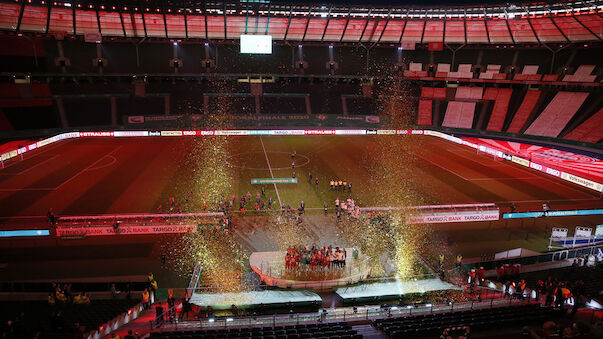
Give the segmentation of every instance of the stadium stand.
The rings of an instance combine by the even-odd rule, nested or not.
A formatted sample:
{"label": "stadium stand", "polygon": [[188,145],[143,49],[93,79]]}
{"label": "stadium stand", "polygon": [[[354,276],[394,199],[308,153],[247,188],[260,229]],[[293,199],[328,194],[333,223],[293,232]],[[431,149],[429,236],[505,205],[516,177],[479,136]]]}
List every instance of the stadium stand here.
{"label": "stadium stand", "polygon": [[405,71],[404,72],[404,76],[411,77],[426,77],[428,72],[423,70],[423,65],[424,64],[420,63],[411,62],[409,65],[409,69]]}
{"label": "stadium stand", "polygon": [[521,73],[515,74],[514,76],[514,80],[533,80],[537,81],[541,80],[542,76],[542,75],[537,73],[540,66],[536,65],[524,65]]}
{"label": "stadium stand", "polygon": [[432,125],[432,100],[427,100],[421,99],[423,100],[419,100],[418,113],[418,125],[420,125],[427,126]]}
{"label": "stadium stand", "polygon": [[442,126],[448,127],[459,128],[465,128],[469,129],[472,128],[475,109],[476,103],[472,102],[450,101],[447,107],[446,112]]}
{"label": "stadium stand", "polygon": [[450,64],[438,64],[437,67],[435,76],[438,77],[449,77],[450,75]]}
{"label": "stadium stand", "polygon": [[470,100],[478,100],[482,99],[483,89],[482,87],[471,87],[459,86],[456,91],[455,98],[455,100],[469,99]]}
{"label": "stadium stand", "polygon": [[594,71],[595,67],[594,65],[580,65],[573,75],[566,75],[563,79],[563,81],[574,82],[594,82],[597,76],[596,75],[592,75],[590,74]]}
{"label": "stadium stand", "polygon": [[481,73],[479,78],[482,79],[504,79],[506,78],[506,74],[500,72],[501,66],[502,65],[488,65],[485,72]]}
{"label": "stadium stand", "polygon": [[533,272],[523,273],[519,277],[525,280],[528,286],[532,288],[536,288],[539,280],[544,282],[555,279],[554,280],[571,285],[577,282],[583,283],[582,287],[581,287],[583,295],[590,298],[600,298],[603,294],[603,269],[592,267],[566,267],[562,268],[552,269]]}
{"label": "stadium stand", "polygon": [[542,93],[540,90],[528,90],[525,95],[521,104],[514,116],[510,125],[506,132],[513,133],[520,133],[539,100]]}
{"label": "stadium stand", "polygon": [[470,64],[460,64],[456,72],[449,72],[448,76],[453,78],[457,78],[468,79],[473,78],[473,72],[471,71],[472,65]]}
{"label": "stadium stand", "polygon": [[503,126],[507,113],[509,106],[509,102],[512,96],[513,90],[508,88],[498,88],[490,87],[485,90],[484,94],[483,99],[490,100],[495,100],[490,119],[485,130],[491,131],[495,131],[499,132],[502,131]]}
{"label": "stadium stand", "polygon": [[332,323],[307,324],[266,327],[238,328],[225,329],[170,332],[152,332],[149,338],[154,339],[183,339],[206,338],[255,338],[259,339],[264,338],[355,338],[362,338],[350,325],[344,322]]}
{"label": "stadium stand", "polygon": [[567,92],[559,91],[540,115],[532,123],[526,130],[525,134],[553,137],[557,137],[587,98],[590,93],[580,92]]}
{"label": "stadium stand", "polygon": [[374,325],[377,329],[381,330],[392,338],[436,336],[442,334],[443,330],[451,327],[468,326],[472,329],[484,329],[499,328],[503,326],[513,326],[545,320],[552,313],[552,309],[542,308],[537,304],[535,304],[517,307],[509,307],[480,310],[470,310],[458,312],[442,314],[431,314],[409,317],[382,319],[375,320]]}
{"label": "stadium stand", "polygon": [[0,321],[4,324],[17,318],[24,328],[16,330],[23,332],[13,338],[35,337],[36,332],[44,333],[44,338],[59,338],[72,337],[72,333],[77,332],[76,324],[85,327],[85,331],[95,330],[117,316],[129,310],[140,301],[132,299],[130,300],[123,299],[119,300],[92,300],[89,305],[75,305],[69,304],[53,305],[40,301],[0,301]]}
{"label": "stadium stand", "polygon": [[593,143],[597,143],[603,139],[603,107],[600,110],[569,133],[563,138],[568,139],[587,142]]}

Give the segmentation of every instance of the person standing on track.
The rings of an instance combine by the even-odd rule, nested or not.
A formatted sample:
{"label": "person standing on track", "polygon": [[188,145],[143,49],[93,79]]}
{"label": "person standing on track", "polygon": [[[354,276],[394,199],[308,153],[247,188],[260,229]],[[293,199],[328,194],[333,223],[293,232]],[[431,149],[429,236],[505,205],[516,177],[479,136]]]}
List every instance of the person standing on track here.
{"label": "person standing on track", "polygon": [[327,216],[328,212],[328,208],[326,203],[323,203],[324,207],[324,215]]}
{"label": "person standing on track", "polygon": [[315,185],[316,189],[318,189],[319,181],[319,180],[317,177],[315,180]]}

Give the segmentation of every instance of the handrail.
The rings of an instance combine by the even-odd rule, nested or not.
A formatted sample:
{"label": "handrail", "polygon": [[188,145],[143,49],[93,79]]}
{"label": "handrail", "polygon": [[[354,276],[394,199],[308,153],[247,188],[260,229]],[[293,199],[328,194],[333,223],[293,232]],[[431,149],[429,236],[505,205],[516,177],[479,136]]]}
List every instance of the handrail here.
{"label": "handrail", "polygon": [[174,319],[177,323],[177,306],[179,305],[174,305],[166,310],[162,313],[151,320],[149,321],[150,323],[151,331],[155,328],[159,328],[165,323],[165,319],[169,314],[173,314],[175,315]]}
{"label": "handrail", "polygon": [[529,297],[525,300],[509,298],[505,298],[503,294],[498,291],[487,289],[479,289],[487,293],[481,294],[479,299],[463,302],[456,302],[452,301],[440,303],[427,303],[407,305],[370,305],[345,307],[330,309],[322,309],[317,312],[274,315],[250,316],[235,317],[231,316],[218,318],[211,316],[194,321],[175,322],[173,327],[166,330],[190,329],[190,330],[202,328],[216,329],[240,326],[253,327],[273,326],[291,324],[364,320],[373,320],[386,317],[406,317],[421,314],[443,313],[468,310],[485,309],[515,305],[533,304]]}
{"label": "handrail", "polygon": [[[476,267],[484,267],[485,270],[493,269],[502,264],[511,264],[518,263],[522,265],[526,265],[550,262],[569,259],[577,258],[582,255],[596,253],[597,248],[603,249],[603,244],[596,244],[598,245],[587,246],[571,249],[565,249],[551,252],[547,252],[535,255],[511,258],[503,258],[496,260],[487,260],[468,263],[463,263],[463,267],[466,269],[470,269]],[[562,260],[560,255],[557,259],[556,256],[562,253],[568,253]]]}

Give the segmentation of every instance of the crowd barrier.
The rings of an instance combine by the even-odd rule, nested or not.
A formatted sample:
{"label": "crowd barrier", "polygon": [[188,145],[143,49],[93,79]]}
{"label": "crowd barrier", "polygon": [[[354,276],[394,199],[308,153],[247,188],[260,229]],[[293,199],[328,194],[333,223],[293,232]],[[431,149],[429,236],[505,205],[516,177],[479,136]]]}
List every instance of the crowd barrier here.
{"label": "crowd barrier", "polygon": [[319,135],[425,135],[443,139],[472,148],[484,153],[527,167],[598,192],[603,192],[603,183],[598,182],[563,171],[553,169],[541,164],[519,156],[509,154],[493,148],[468,141],[458,137],[437,131],[431,130],[407,129],[398,130],[392,129],[283,129],[261,130],[243,130],[234,129],[230,130],[189,130],[121,131],[77,132],[64,133],[39,141],[0,155],[0,159],[2,167],[6,161],[33,150],[66,139],[92,137],[172,137],[195,136],[266,136],[277,135],[281,136],[292,135],[302,136]]}
{"label": "crowd barrier", "polygon": [[324,310],[317,312],[259,316],[207,318],[201,318],[196,321],[189,321],[162,323],[163,326],[159,327],[156,320],[150,321],[151,331],[165,331],[202,329],[217,329],[243,326],[249,327],[279,326],[284,325],[322,322],[327,323],[332,322],[373,320],[388,317],[406,317],[415,315],[457,312],[515,305],[523,305],[531,303],[529,299],[524,300],[518,299],[506,298],[498,291],[484,289],[481,300],[477,301],[415,304],[411,305],[392,305],[384,307],[379,305],[371,306],[344,307]]}
{"label": "crowd barrier", "polygon": [[490,260],[463,264],[464,269],[468,271],[476,267],[484,267],[485,270],[491,270],[504,264],[508,264],[512,266],[514,264],[519,264],[523,266],[543,263],[547,263],[569,259],[582,258],[586,255],[591,255],[596,254],[599,249],[603,250],[603,244],[599,244],[594,246],[590,246],[572,249],[565,249],[557,251],[544,253],[536,255],[522,257],[496,260]]}

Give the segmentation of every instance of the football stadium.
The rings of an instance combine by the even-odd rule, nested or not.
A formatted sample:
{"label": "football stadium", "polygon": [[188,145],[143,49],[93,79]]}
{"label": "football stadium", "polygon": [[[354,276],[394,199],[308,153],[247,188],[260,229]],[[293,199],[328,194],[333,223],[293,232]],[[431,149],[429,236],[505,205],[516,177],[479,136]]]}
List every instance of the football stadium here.
{"label": "football stadium", "polygon": [[334,0],[322,2],[287,0],[193,1],[183,0],[0,0],[0,338],[164,339],[235,338],[603,338],[603,0],[554,0],[521,2],[450,0]]}

